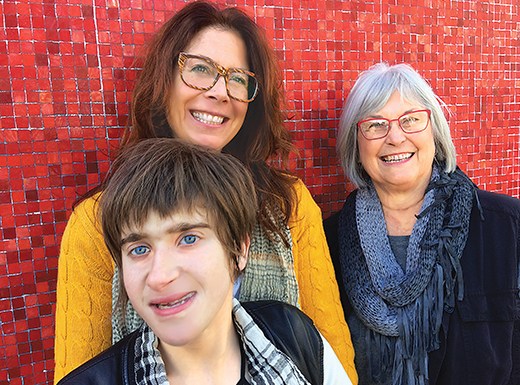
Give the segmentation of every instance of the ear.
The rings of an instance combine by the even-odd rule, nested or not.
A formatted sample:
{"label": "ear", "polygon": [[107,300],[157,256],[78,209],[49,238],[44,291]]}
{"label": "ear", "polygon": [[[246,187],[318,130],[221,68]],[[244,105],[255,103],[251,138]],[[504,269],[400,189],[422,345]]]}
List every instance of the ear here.
{"label": "ear", "polygon": [[250,237],[248,236],[246,240],[242,243],[241,251],[241,255],[239,256],[238,263],[238,267],[241,273],[244,270],[247,264],[249,248],[250,246]]}

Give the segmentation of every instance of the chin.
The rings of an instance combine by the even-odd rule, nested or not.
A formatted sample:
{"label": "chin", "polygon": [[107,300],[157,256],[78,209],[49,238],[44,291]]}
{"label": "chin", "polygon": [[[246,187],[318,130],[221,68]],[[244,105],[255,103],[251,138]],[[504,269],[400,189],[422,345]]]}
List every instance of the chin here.
{"label": "chin", "polygon": [[214,138],[202,138],[198,137],[200,138],[191,138],[190,142],[193,144],[206,148],[217,151],[221,151],[222,149],[225,145],[222,141]]}
{"label": "chin", "polygon": [[187,345],[195,340],[198,334],[193,330],[185,330],[188,328],[171,328],[171,329],[154,332],[159,339],[161,343],[170,346],[181,347]]}

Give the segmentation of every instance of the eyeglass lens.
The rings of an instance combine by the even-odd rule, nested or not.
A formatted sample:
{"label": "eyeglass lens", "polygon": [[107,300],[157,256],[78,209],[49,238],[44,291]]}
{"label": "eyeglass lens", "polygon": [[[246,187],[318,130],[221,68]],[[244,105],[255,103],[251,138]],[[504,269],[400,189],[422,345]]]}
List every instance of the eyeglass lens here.
{"label": "eyeglass lens", "polygon": [[383,118],[366,119],[358,123],[358,126],[364,136],[368,139],[375,139],[384,137],[388,134],[390,127],[392,121],[397,121],[402,130],[407,133],[412,133],[419,132],[425,129],[429,120],[429,113],[425,110],[421,110],[419,111],[414,111],[404,114],[397,119],[391,120]]}
{"label": "eyeglass lens", "polygon": [[[219,72],[216,66],[212,63],[201,58],[191,57],[187,57],[182,70],[182,74],[183,79],[189,86],[201,89],[209,89],[214,86],[219,76]],[[255,78],[246,73],[235,71],[226,73],[226,84],[229,95],[234,98],[246,101],[255,97],[257,86],[257,82]]]}

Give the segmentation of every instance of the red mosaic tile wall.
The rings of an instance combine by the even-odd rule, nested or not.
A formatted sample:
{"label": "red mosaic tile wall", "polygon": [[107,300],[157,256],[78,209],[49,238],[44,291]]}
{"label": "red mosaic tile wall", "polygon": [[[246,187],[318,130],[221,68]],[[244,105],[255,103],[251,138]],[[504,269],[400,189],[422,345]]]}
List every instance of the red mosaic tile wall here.
{"label": "red mosaic tile wall", "polygon": [[[53,377],[53,348],[55,293],[59,242],[74,200],[89,189],[97,185],[108,168],[110,156],[127,121],[128,102],[137,71],[131,64],[150,34],[183,3],[172,0],[3,0],[0,4],[0,273],[0,384],[50,384]],[[287,92],[288,125],[301,152],[301,159],[292,163],[296,171],[305,181],[326,215],[339,208],[348,188],[335,159],[335,132],[342,104],[359,71],[378,61],[409,62],[426,77],[452,110],[451,126],[461,165],[480,187],[520,197],[520,105],[516,91],[520,85],[520,7],[517,0],[486,1],[402,0],[389,2],[321,0],[243,0],[227,4],[241,6],[266,29],[283,67]]]}

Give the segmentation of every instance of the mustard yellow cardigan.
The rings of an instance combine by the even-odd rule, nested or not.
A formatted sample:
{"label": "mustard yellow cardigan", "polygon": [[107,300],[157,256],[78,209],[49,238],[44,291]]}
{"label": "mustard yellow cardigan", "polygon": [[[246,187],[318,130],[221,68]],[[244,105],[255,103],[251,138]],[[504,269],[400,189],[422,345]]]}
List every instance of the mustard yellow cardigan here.
{"label": "mustard yellow cardigan", "polygon": [[[56,383],[70,371],[107,348],[111,345],[111,314],[113,261],[104,243],[99,223],[96,218],[96,197],[91,197],[78,205],[72,213],[62,238],[58,269],[55,341],[55,371],[54,382]],[[295,275],[298,282],[301,309],[312,319],[317,327],[333,348],[348,374],[353,384],[357,384],[357,374],[354,365],[354,353],[349,330],[345,321],[334,272],[322,224],[321,211],[302,181],[298,180],[295,185],[298,199],[298,203],[289,223],[292,238]]]}

